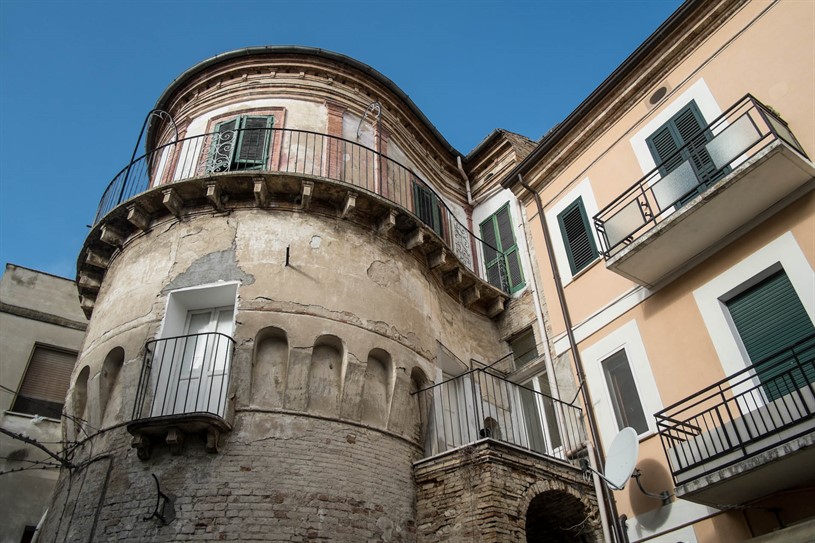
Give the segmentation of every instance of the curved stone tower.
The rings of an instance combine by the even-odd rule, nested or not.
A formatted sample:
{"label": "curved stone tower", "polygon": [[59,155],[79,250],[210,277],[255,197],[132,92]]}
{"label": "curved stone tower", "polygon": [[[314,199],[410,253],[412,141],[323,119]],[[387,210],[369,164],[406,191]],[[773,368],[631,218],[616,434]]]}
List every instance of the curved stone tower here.
{"label": "curved stone tower", "polygon": [[243,49],[214,57],[185,72],[169,86],[146,121],[145,150],[109,185],[77,263],[83,309],[92,316],[65,410],[76,422],[66,428],[66,441],[76,443],[44,526],[41,541],[172,541],[190,540],[291,541],[416,541],[416,489],[412,464],[424,456],[427,414],[414,392],[443,379],[437,360],[441,348],[461,360],[497,361],[507,352],[501,321],[516,268],[495,262],[493,245],[472,235],[472,210],[456,153],[401,90],[374,69],[341,55],[297,46]]}

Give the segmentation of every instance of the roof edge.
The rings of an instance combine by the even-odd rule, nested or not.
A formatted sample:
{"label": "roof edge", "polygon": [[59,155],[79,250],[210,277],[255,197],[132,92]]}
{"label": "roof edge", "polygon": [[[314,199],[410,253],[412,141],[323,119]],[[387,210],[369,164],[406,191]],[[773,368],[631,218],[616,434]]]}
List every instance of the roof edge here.
{"label": "roof edge", "polygon": [[172,81],[159,97],[154,107],[156,109],[162,109],[169,97],[180,88],[183,84],[194,76],[211,67],[220,63],[243,57],[248,57],[265,54],[298,54],[323,58],[342,63],[369,75],[382,84],[406,104],[409,108],[430,131],[439,142],[454,156],[462,156],[461,152],[451,145],[406,93],[391,80],[380,72],[365,63],[343,54],[319,48],[295,45],[268,45],[266,46],[252,46],[221,53],[206,59],[190,67]]}

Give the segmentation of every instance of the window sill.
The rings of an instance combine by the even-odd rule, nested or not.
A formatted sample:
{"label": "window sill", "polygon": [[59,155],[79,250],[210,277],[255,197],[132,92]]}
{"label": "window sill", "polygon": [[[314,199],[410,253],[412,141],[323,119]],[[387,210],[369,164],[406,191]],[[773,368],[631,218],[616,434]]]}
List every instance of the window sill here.
{"label": "window sill", "polygon": [[585,274],[596,265],[603,260],[602,256],[598,255],[594,260],[582,269],[572,276],[569,280],[564,283],[564,288],[568,286],[574,282]]}

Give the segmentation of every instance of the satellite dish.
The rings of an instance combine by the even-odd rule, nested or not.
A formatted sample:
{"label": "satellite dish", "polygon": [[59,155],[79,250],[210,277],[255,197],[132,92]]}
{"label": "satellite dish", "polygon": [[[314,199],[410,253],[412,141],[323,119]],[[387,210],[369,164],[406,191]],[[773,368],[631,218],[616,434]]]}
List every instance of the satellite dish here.
{"label": "satellite dish", "polygon": [[607,453],[604,479],[610,486],[616,490],[622,490],[634,471],[637,461],[639,444],[637,432],[633,428],[625,427],[615,436]]}
{"label": "satellite dish", "polygon": [[634,472],[638,455],[639,442],[637,433],[633,428],[627,427],[621,430],[614,438],[606,456],[605,474],[599,472],[590,467],[586,461],[583,466],[583,470],[595,473],[603,479],[609,487],[615,490],[623,490],[628,480]]}

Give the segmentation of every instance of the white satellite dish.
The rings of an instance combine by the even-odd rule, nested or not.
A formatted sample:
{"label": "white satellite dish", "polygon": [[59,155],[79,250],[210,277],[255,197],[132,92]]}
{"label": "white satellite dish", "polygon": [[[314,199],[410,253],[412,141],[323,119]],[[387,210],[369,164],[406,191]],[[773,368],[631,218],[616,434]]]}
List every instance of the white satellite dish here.
{"label": "white satellite dish", "polygon": [[612,441],[606,457],[605,472],[604,480],[615,490],[622,490],[634,471],[637,461],[639,444],[637,432],[632,428],[626,427],[619,432]]}
{"label": "white satellite dish", "polygon": [[609,487],[615,490],[623,490],[628,480],[633,474],[637,461],[639,444],[637,432],[633,428],[625,427],[613,439],[606,456],[605,474],[598,472],[587,465],[583,467],[597,474],[606,482]]}

